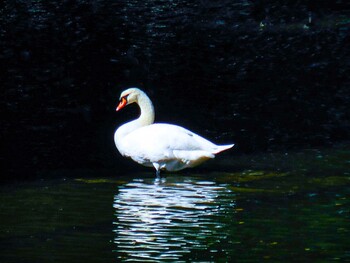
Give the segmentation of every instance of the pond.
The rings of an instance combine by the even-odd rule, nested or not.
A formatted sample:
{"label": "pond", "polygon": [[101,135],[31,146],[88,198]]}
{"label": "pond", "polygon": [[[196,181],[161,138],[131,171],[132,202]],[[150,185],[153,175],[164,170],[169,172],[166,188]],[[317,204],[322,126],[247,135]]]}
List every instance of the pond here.
{"label": "pond", "polygon": [[274,153],[234,157],[224,155],[199,170],[188,170],[181,173],[166,173],[162,179],[156,179],[152,170],[126,174],[99,175],[97,170],[92,176],[91,172],[75,171],[73,176],[66,176],[66,172],[57,172],[54,180],[47,177],[34,182],[13,183],[1,186],[0,203],[1,222],[0,231],[1,262],[261,262],[266,260],[271,262],[292,261],[342,262],[350,260],[349,234],[350,192],[349,182],[350,150],[343,149],[309,150],[292,153]]}

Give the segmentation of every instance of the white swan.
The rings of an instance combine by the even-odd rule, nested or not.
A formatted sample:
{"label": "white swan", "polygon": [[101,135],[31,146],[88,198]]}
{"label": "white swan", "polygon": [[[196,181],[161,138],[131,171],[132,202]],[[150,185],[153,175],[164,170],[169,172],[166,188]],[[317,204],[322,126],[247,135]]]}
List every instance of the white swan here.
{"label": "white swan", "polygon": [[124,156],[129,157],[139,164],[149,167],[154,167],[158,177],[161,170],[174,171],[196,166],[209,159],[215,157],[215,154],[228,149],[234,146],[234,144],[226,145],[217,145],[182,127],[170,124],[160,123],[153,124],[154,120],[154,108],[152,103],[148,96],[141,90],[137,88],[129,88],[121,93],[120,101],[116,109],[118,111],[127,105],[133,103],[137,103],[142,111],[139,118],[121,126],[115,131],[114,140],[118,151]]}

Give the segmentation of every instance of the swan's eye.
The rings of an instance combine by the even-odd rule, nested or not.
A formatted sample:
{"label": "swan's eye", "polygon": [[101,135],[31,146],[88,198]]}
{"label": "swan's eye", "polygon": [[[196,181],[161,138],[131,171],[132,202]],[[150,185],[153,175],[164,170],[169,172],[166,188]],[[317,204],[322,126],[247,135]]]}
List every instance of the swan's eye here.
{"label": "swan's eye", "polygon": [[116,109],[116,111],[118,111],[123,108],[127,105],[127,95],[121,98],[119,103]]}
{"label": "swan's eye", "polygon": [[124,101],[128,101],[128,99],[127,99],[130,94],[128,94],[124,96],[121,98],[121,101],[126,100]]}

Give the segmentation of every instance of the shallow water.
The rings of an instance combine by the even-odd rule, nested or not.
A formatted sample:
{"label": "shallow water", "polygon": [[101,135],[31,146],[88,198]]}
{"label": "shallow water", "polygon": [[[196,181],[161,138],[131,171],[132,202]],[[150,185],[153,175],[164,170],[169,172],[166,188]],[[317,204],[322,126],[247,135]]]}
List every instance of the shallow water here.
{"label": "shallow water", "polygon": [[[228,160],[219,164],[227,172],[211,170],[196,173],[190,170],[184,173],[168,174],[162,179],[156,179],[151,171],[107,177],[85,177],[82,172],[77,172],[74,179],[45,179],[35,182],[1,186],[0,262],[208,262],[259,262],[266,260],[274,262],[311,260],[319,262],[350,261],[350,250],[348,239],[350,227],[349,184],[349,151],[323,153],[315,152],[284,156],[256,157],[252,168],[229,172],[233,163]],[[275,169],[257,169],[264,160],[270,167],[273,159]],[[317,164],[322,159],[322,166]]]}

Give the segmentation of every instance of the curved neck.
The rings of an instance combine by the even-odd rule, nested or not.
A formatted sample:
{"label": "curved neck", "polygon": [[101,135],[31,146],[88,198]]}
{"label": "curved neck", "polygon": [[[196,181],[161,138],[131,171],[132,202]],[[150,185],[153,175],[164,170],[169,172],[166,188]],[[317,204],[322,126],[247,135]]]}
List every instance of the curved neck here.
{"label": "curved neck", "polygon": [[139,118],[138,118],[123,125],[118,128],[115,134],[115,138],[116,142],[121,138],[133,131],[141,127],[149,125],[153,123],[154,122],[155,114],[153,105],[151,101],[148,96],[144,93],[143,92],[139,94],[138,99],[136,102],[139,106],[141,112]]}
{"label": "curved neck", "polygon": [[152,103],[148,96],[145,93],[141,92],[138,98],[137,104],[139,105],[141,112],[141,113],[139,117],[136,121],[138,122],[140,126],[138,127],[146,126],[151,124],[154,122],[155,116],[154,108]]}

